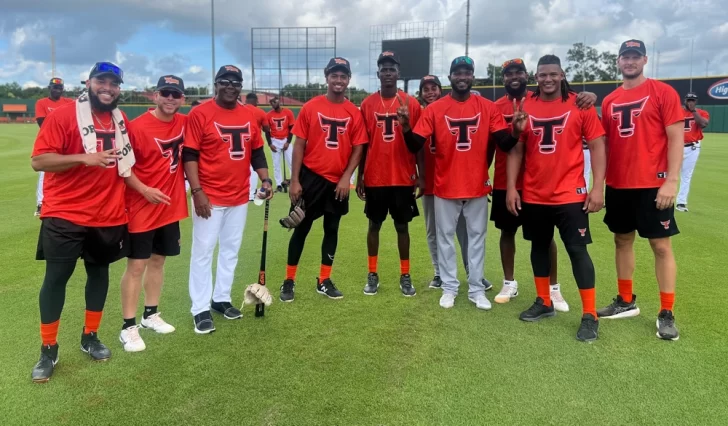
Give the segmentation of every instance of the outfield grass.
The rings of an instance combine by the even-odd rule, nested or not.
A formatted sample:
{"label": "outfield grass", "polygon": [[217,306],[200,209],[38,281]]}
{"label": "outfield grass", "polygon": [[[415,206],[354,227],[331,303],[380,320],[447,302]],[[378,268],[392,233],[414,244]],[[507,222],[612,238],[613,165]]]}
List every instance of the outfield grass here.
{"label": "outfield grass", "polygon": [[[14,424],[338,424],[724,424],[728,418],[726,335],[720,321],[725,310],[728,230],[725,220],[728,135],[707,135],[695,175],[688,214],[678,213],[677,221],[682,234],[673,240],[679,268],[676,318],[682,337],[675,343],[655,338],[655,319],[660,304],[648,242],[638,241],[635,285],[643,315],[630,320],[602,321],[599,341],[589,345],[574,340],[580,316],[580,299],[562,243],[559,252],[560,283],[573,311],[532,325],[516,318],[535,298],[526,243],[518,237],[517,272],[522,295],[507,305],[497,305],[489,312],[477,311],[462,293],[451,311],[438,307],[439,292],[425,287],[432,273],[421,217],[412,222],[412,274],[419,294],[411,300],[401,296],[398,287],[398,258],[391,220],[384,224],[380,256],[381,293],[371,298],[361,294],[367,271],[363,203],[353,198],[349,215],[344,218],[332,277],[346,296],[342,301],[327,300],[313,291],[320,257],[321,224],[312,229],[301,263],[295,303],[274,303],[259,320],[247,306],[242,321],[216,320],[217,333],[200,337],[193,332],[187,288],[191,221],[183,221],[183,255],[169,260],[161,308],[164,318],[178,328],[174,334],[164,336],[142,331],[148,350],[133,354],[124,353],[118,340],[121,318],[118,283],[126,262],[112,265],[110,291],[99,337],[114,351],[108,363],[92,363],[78,348],[84,310],[84,273],[81,265],[70,282],[59,334],[60,360],[51,382],[42,386],[30,383],[30,370],[37,359],[40,345],[38,299],[45,264],[34,260],[39,222],[34,216],[36,175],[28,164],[36,127],[32,125],[1,125],[0,134],[3,186],[0,192],[0,256],[2,260],[0,350],[0,424]],[[597,214],[592,219],[593,245],[589,247],[597,269],[597,305],[606,305],[617,292],[611,236]],[[244,286],[257,280],[263,209],[251,206],[234,287],[234,300],[240,303]],[[288,233],[276,224],[289,205],[284,195],[272,200],[267,279],[276,292],[284,276]],[[491,225],[487,240],[486,275],[496,284],[490,300],[501,286],[497,233]]]}

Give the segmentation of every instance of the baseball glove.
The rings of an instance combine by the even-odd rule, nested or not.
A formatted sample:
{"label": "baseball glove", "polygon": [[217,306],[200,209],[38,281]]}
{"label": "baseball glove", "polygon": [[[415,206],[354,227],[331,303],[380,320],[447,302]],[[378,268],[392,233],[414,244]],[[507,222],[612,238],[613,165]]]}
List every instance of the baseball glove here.
{"label": "baseball glove", "polygon": [[266,306],[270,306],[272,303],[272,297],[267,287],[257,283],[250,285],[246,287],[244,294],[244,304],[252,305],[255,304],[262,303]]}
{"label": "baseball glove", "polygon": [[303,200],[301,199],[293,208],[289,214],[289,215],[279,220],[279,222],[284,228],[291,229],[295,228],[302,222],[305,217],[305,213]]}

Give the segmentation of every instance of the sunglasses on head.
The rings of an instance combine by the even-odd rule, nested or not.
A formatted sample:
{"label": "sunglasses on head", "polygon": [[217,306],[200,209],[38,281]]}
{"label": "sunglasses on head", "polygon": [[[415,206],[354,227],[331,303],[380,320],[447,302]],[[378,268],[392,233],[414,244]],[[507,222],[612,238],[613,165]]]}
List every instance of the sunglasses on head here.
{"label": "sunglasses on head", "polygon": [[517,59],[513,59],[506,61],[502,64],[502,68],[504,69],[510,66],[517,65],[523,65],[524,63],[524,61],[522,59],[518,58]]}
{"label": "sunglasses on head", "polygon": [[168,90],[164,89],[166,90],[160,90],[159,93],[162,97],[166,98],[170,96],[170,95],[175,99],[179,99],[184,95],[180,92],[175,90]]}
{"label": "sunglasses on head", "polygon": [[92,74],[97,73],[97,74],[106,73],[110,73],[116,75],[119,79],[123,81],[123,71],[117,66],[111,63],[107,62],[99,62],[94,65],[93,71],[92,69]]}
{"label": "sunglasses on head", "polygon": [[216,83],[220,85],[222,87],[227,87],[232,86],[236,88],[240,88],[242,87],[242,83],[243,82],[230,80],[222,79],[221,80],[217,80]]}
{"label": "sunglasses on head", "polygon": [[473,61],[471,58],[462,56],[464,57],[460,57],[456,58],[453,62],[453,65],[460,65],[462,64],[473,65]]}
{"label": "sunglasses on head", "polygon": [[51,85],[60,85],[62,86],[64,84],[62,79],[58,78],[52,78],[50,82]]}

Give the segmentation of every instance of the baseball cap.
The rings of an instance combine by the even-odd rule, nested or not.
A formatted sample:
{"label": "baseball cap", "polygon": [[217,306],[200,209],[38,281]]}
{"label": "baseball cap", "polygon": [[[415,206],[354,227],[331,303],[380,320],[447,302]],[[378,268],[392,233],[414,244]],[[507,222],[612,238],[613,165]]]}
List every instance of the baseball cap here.
{"label": "baseball cap", "polygon": [[225,76],[231,76],[235,77],[239,81],[243,82],[243,78],[241,70],[237,67],[233,65],[222,65],[219,69],[215,77],[215,81]]}
{"label": "baseball cap", "polygon": [[350,63],[347,59],[340,57],[331,58],[324,71],[326,75],[335,70],[336,69],[343,69],[347,74],[351,75]]}
{"label": "baseball cap", "polygon": [[377,61],[377,65],[379,65],[383,62],[387,60],[393,61],[396,65],[401,65],[398,55],[395,52],[391,51],[383,51],[379,56]]}
{"label": "baseball cap", "polygon": [[89,79],[96,77],[111,75],[117,77],[120,83],[123,83],[123,72],[120,67],[110,62],[97,62],[92,68],[89,74]]}
{"label": "baseball cap", "polygon": [[176,76],[172,75],[167,75],[160,77],[155,90],[160,91],[164,89],[175,90],[181,93],[184,93],[184,83],[182,79]]}
{"label": "baseball cap", "polygon": [[460,56],[456,58],[451,62],[450,71],[451,74],[455,69],[460,67],[464,67],[473,71],[474,71],[474,63],[473,59],[467,56]]}
{"label": "baseball cap", "polygon": [[64,83],[63,79],[55,77],[50,79],[49,86],[60,85],[64,85]]}
{"label": "baseball cap", "polygon": [[434,75],[427,75],[422,78],[420,82],[419,89],[421,91],[423,87],[426,83],[433,83],[437,85],[441,90],[442,86],[441,83],[438,77]]}
{"label": "baseball cap", "polygon": [[508,69],[514,68],[520,71],[527,72],[524,60],[520,58],[516,58],[505,61],[502,65],[502,74],[505,74]]}
{"label": "baseball cap", "polygon": [[696,102],[698,98],[696,94],[692,92],[690,92],[686,94],[685,97],[686,100],[696,100]]}
{"label": "baseball cap", "polygon": [[619,50],[619,56],[620,56],[627,52],[632,51],[637,53],[643,56],[646,56],[646,50],[644,42],[635,39],[631,39],[622,43]]}

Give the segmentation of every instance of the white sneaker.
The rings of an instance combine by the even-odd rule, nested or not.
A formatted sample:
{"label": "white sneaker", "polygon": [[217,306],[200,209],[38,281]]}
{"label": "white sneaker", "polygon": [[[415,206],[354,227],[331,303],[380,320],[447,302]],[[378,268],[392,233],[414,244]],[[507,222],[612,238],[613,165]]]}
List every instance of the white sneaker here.
{"label": "white sneaker", "polygon": [[550,286],[550,296],[553,306],[556,311],[563,312],[569,312],[569,307],[567,303],[563,297],[560,291],[560,284],[557,284]]}
{"label": "white sneaker", "polygon": [[504,280],[502,289],[494,299],[496,303],[507,303],[513,298],[518,297],[518,284],[516,280],[510,281]]}
{"label": "white sneaker", "polygon": [[121,331],[119,339],[122,344],[125,351],[130,352],[139,352],[145,350],[146,346],[143,340],[139,334],[139,330],[141,327],[141,325],[136,325]]}
{"label": "white sneaker", "polygon": [[441,297],[439,302],[441,307],[447,309],[451,308],[454,306],[454,302],[456,295],[451,293],[444,293]]}
{"label": "white sneaker", "polygon": [[475,304],[478,309],[486,310],[490,310],[492,306],[491,303],[485,295],[484,293],[480,293],[472,297],[469,296],[469,300]]}
{"label": "white sneaker", "polygon": [[175,331],[175,327],[165,322],[161,317],[159,312],[151,315],[147,318],[143,318],[141,322],[142,327],[151,329],[156,332],[162,334],[166,334],[171,333]]}

